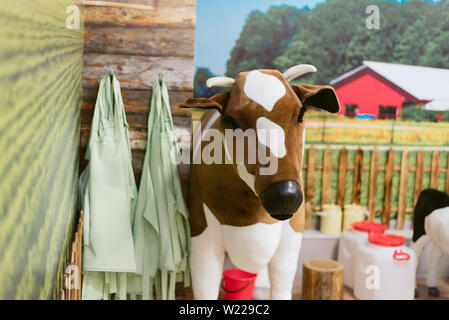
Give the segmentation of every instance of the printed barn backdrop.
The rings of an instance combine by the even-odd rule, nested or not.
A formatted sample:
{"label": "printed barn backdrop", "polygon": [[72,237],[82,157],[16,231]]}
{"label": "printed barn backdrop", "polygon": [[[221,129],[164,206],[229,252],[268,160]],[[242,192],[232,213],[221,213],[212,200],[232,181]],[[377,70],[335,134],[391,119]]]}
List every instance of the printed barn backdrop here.
{"label": "printed barn backdrop", "polygon": [[73,224],[76,219],[76,186],[78,169],[79,113],[80,109],[82,78],[83,28],[70,30],[66,28],[66,8],[74,3],[70,0],[14,0],[0,5],[0,41],[2,48],[0,52],[0,148],[1,152],[0,163],[0,299],[46,299],[55,297],[61,284],[60,276],[67,255]]}

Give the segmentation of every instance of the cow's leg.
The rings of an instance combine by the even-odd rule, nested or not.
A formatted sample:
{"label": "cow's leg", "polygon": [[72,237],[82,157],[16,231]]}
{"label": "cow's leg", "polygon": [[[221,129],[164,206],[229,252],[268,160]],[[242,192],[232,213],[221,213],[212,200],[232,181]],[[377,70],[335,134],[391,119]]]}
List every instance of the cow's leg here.
{"label": "cow's leg", "polygon": [[424,248],[431,240],[431,238],[426,234],[424,235],[422,235],[417,241],[412,243],[411,246],[411,247],[414,251],[416,255],[417,260],[418,262],[419,257],[421,254]]}
{"label": "cow's leg", "polygon": [[[431,238],[426,234],[425,234],[418,238],[417,242],[412,242],[411,247],[414,251],[416,255],[416,262],[415,271],[417,267],[419,262],[419,258],[424,248],[431,240]],[[417,284],[415,280],[415,298],[418,298],[419,296],[417,288]]]}
{"label": "cow's leg", "polygon": [[295,232],[288,221],[284,221],[280,243],[273,257],[269,263],[268,267],[270,282],[270,298],[273,300],[288,300],[292,298],[292,290],[294,278],[296,273],[298,260],[302,241],[302,233]]}
{"label": "cow's leg", "polygon": [[268,265],[266,265],[262,270],[258,272],[258,275],[256,279],[253,297],[254,300],[266,300],[270,299],[270,286],[268,270]]}
{"label": "cow's leg", "polygon": [[192,279],[192,287],[195,300],[214,300],[218,299],[219,290],[221,281],[225,254],[220,223],[204,204],[204,209],[207,222],[207,228],[198,236],[192,237],[191,242],[191,252],[190,263]]}
{"label": "cow's leg", "polygon": [[426,282],[427,288],[428,286],[428,291],[429,295],[435,297],[439,297],[438,282],[438,269],[439,263],[443,254],[443,253],[433,242],[433,246],[430,258],[429,267],[429,271]]}

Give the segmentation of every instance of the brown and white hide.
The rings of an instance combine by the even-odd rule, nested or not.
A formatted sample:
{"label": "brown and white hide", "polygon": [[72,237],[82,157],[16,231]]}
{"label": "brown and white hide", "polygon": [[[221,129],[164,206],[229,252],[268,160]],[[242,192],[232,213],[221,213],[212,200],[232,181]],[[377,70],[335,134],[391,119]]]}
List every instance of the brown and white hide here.
{"label": "brown and white hide", "polygon": [[334,113],[339,111],[339,102],[333,89],[328,86],[315,86],[303,84],[289,84],[289,80],[306,72],[316,71],[313,66],[299,65],[283,73],[276,70],[256,70],[240,73],[235,79],[225,78],[213,78],[208,81],[209,85],[229,87],[229,91],[207,98],[191,98],[182,103],[180,107],[212,109],[205,113],[200,123],[194,130],[189,195],[190,222],[192,235],[192,252],[190,260],[194,295],[195,299],[217,299],[220,285],[225,252],[236,267],[249,272],[256,273],[268,267],[271,299],[290,299],[293,280],[296,271],[304,226],[303,184],[301,173],[304,151],[304,113],[308,105]]}

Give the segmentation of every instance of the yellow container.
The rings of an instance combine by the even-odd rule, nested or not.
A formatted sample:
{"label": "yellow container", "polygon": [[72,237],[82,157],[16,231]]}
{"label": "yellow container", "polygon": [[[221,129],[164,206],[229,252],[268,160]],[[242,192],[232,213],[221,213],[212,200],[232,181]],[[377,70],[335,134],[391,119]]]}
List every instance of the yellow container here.
{"label": "yellow container", "polygon": [[342,221],[342,211],[340,206],[331,204],[326,204],[328,205],[323,205],[322,211],[318,213],[320,216],[320,232],[331,235],[337,235],[341,233]]}
{"label": "yellow container", "polygon": [[365,220],[366,208],[359,205],[353,204],[349,204],[351,205],[345,205],[344,207],[343,220],[343,231],[350,230],[352,229],[352,223],[361,221]]}

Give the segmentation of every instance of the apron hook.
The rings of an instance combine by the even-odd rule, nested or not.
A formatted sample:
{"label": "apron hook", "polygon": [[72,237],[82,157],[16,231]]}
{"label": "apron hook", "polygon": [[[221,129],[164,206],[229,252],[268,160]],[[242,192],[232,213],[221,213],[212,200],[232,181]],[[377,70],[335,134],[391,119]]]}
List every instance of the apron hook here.
{"label": "apron hook", "polygon": [[159,73],[159,84],[162,85],[163,79],[163,73]]}

